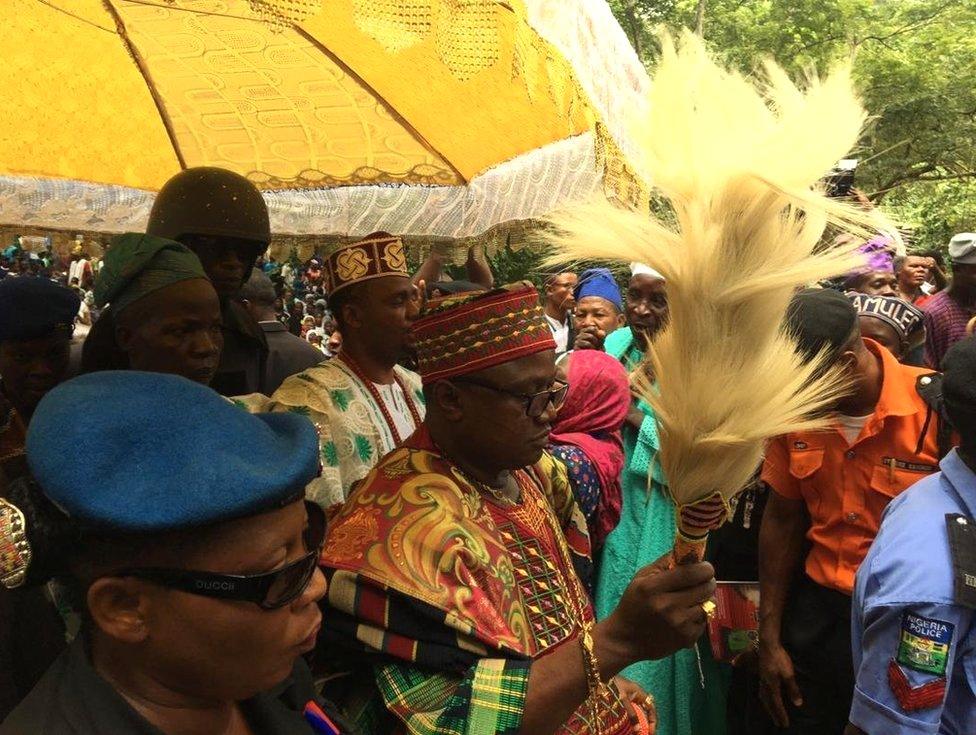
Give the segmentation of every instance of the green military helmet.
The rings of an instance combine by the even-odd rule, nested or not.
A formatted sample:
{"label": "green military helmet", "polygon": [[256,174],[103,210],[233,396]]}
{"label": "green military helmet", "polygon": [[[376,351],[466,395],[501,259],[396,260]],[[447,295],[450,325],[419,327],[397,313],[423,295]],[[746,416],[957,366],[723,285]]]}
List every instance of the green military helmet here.
{"label": "green military helmet", "polygon": [[271,236],[267,206],[258,189],[244,177],[232,171],[215,167],[193,167],[180,172],[168,180],[156,197],[146,230],[147,234],[179,241],[181,236],[195,234],[249,240],[267,246]]}

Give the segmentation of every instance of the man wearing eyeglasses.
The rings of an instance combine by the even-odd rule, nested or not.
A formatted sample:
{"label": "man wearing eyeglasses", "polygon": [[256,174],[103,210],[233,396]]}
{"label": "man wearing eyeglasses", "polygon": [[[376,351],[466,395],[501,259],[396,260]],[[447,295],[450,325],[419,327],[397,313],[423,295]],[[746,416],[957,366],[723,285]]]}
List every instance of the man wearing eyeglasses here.
{"label": "man wearing eyeglasses", "polygon": [[185,733],[288,735],[349,732],[330,705],[316,696],[311,675],[301,656],[313,648],[323,619],[317,602],[326,592],[325,578],[316,568],[325,528],[322,510],[304,500],[304,486],[318,470],[318,436],[308,419],[295,415],[247,414],[203,385],[172,375],[134,371],[104,371],[83,376],[53,389],[37,407],[27,436],[27,458],[36,483],[21,479],[0,502],[0,580],[7,587],[38,587],[54,576],[65,584],[65,599],[82,621],[82,631],[0,728],[1,735],[175,735]]}
{"label": "man wearing eyeglasses", "polygon": [[597,624],[584,585],[591,568],[586,524],[570,490],[564,468],[544,452],[552,419],[565,398],[567,386],[555,378],[554,343],[532,284],[522,283],[483,293],[469,294],[440,302],[412,327],[428,411],[421,427],[402,447],[388,454],[352,492],[328,534],[322,562],[330,582],[329,629],[320,643],[355,652],[351,663],[374,693],[377,712],[394,722],[381,732],[407,730],[416,734],[596,732],[612,735],[636,732],[635,722],[653,713],[653,702],[633,686],[622,696],[614,675],[631,662],[666,655],[695,641],[705,626],[703,607],[715,588],[710,564],[700,564],[669,571],[659,564],[640,569],[614,613]]}

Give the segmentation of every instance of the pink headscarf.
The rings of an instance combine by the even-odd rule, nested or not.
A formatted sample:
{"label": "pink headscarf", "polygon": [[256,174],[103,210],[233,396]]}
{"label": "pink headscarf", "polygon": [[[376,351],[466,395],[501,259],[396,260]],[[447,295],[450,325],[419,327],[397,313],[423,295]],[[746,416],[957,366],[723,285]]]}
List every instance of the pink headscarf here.
{"label": "pink headscarf", "polygon": [[619,521],[622,501],[620,478],[624,465],[624,455],[621,437],[621,428],[630,406],[631,397],[627,373],[618,360],[601,351],[591,350],[578,350],[571,353],[568,376],[569,388],[566,400],[553,423],[550,439],[553,444],[574,445],[580,448],[594,465],[602,489],[593,528],[594,535],[593,542],[594,548],[600,545]]}

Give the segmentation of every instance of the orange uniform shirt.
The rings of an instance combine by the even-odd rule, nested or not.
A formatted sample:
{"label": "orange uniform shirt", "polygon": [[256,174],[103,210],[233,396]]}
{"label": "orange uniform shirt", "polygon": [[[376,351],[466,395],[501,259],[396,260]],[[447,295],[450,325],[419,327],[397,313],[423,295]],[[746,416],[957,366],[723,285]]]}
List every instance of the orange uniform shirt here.
{"label": "orange uniform shirt", "polygon": [[[855,575],[879,529],[882,513],[893,498],[927,475],[938,471],[937,416],[933,413],[929,425],[925,427],[928,408],[916,390],[917,377],[932,371],[900,364],[890,352],[871,340],[864,339],[867,348],[882,359],[883,381],[879,402],[856,440],[850,445],[839,427],[817,432],[800,432],[777,437],[768,445],[761,477],[774,491],[787,498],[805,501],[811,523],[807,536],[812,545],[805,564],[806,574],[819,584],[848,594],[852,593]],[[915,453],[923,434],[922,450]]]}

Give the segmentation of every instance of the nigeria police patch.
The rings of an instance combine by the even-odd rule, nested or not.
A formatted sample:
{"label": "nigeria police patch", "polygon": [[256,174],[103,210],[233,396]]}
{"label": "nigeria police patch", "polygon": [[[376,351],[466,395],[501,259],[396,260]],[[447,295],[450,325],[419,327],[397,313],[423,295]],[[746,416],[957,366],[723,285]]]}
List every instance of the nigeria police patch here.
{"label": "nigeria police patch", "polygon": [[954,625],[940,620],[923,617],[906,611],[903,615],[898,651],[896,660],[899,664],[920,672],[941,676],[945,674],[949,657],[949,649],[954,631]]}

